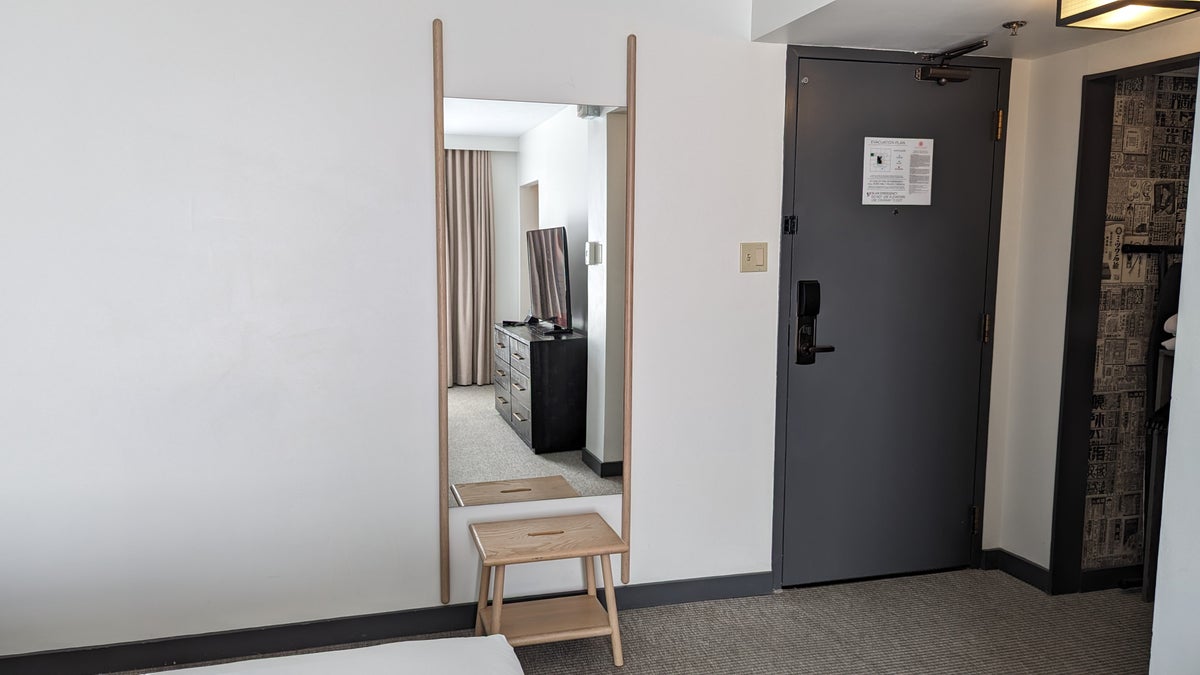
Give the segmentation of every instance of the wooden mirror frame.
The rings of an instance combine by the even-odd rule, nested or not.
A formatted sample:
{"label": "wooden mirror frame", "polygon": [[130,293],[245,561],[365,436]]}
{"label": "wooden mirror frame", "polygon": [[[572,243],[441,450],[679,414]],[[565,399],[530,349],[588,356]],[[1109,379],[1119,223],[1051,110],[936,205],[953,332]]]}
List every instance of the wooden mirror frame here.
{"label": "wooden mirror frame", "polygon": [[[448,382],[447,317],[445,294],[447,285],[446,254],[447,224],[443,101],[444,97],[443,22],[436,18],[433,22],[433,71],[436,241],[438,376],[439,523],[441,603],[450,603],[449,467],[448,458]],[[631,448],[634,220],[636,102],[636,35],[627,36],[627,65],[626,104],[628,123],[626,138],[626,154],[624,336],[622,507],[621,537],[626,543],[630,543],[631,483]],[[628,585],[630,577],[630,553],[621,554],[621,582]]]}

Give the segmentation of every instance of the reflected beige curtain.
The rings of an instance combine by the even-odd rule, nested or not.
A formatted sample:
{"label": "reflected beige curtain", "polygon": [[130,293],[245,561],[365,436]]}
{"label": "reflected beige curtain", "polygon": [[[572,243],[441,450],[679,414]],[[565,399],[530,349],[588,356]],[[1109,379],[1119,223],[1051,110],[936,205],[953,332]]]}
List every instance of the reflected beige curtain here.
{"label": "reflected beige curtain", "polygon": [[451,385],[491,384],[493,353],[491,335],[494,312],[494,236],[492,182],[490,154],[484,151],[462,150],[447,150],[446,155],[447,210],[447,298],[449,377]]}

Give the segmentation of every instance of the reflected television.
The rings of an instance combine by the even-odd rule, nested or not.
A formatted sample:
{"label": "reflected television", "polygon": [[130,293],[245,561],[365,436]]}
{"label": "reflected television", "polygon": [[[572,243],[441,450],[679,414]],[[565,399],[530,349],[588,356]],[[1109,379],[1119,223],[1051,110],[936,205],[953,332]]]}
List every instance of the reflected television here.
{"label": "reflected television", "polygon": [[567,239],[565,226],[551,228],[531,230],[526,233],[530,288],[531,310],[529,320],[535,329],[541,328],[543,332],[566,333],[571,331],[571,313],[570,290],[567,259]]}

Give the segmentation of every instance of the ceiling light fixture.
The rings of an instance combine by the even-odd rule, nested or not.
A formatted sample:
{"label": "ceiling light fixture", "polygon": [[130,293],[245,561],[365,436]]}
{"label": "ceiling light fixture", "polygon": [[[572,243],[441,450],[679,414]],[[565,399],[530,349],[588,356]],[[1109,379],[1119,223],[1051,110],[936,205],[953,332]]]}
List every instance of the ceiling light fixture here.
{"label": "ceiling light fixture", "polygon": [[1200,0],[1058,0],[1057,26],[1126,31],[1132,30],[1182,16],[1200,10]]}

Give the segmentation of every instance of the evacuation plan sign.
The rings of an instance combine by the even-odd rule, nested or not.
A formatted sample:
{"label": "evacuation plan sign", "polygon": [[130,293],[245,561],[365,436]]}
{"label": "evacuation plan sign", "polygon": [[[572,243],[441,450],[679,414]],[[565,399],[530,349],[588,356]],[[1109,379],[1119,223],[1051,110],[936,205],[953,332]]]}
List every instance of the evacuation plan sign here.
{"label": "evacuation plan sign", "polygon": [[866,137],[864,145],[863,194],[862,205],[931,205],[931,193],[934,140],[928,139]]}

